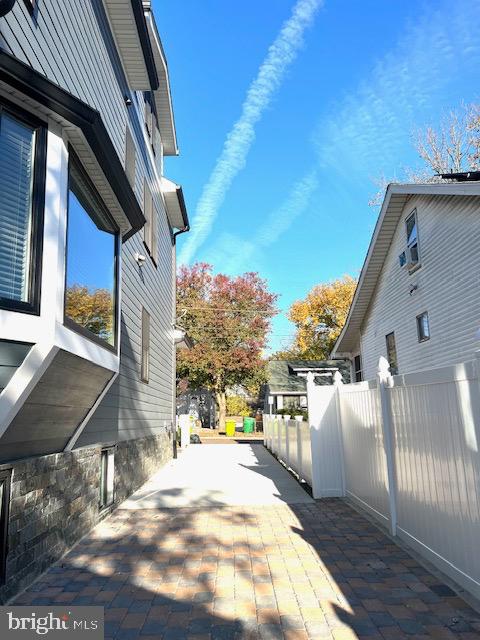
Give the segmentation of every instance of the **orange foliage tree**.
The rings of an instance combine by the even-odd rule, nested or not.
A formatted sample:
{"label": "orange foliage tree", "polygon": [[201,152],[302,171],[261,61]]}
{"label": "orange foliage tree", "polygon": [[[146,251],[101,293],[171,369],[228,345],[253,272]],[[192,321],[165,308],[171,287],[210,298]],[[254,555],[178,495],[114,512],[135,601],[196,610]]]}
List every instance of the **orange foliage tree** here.
{"label": "orange foliage tree", "polygon": [[296,325],[296,332],[292,346],[283,356],[295,357],[300,359],[313,360],[323,360],[328,359],[335,343],[345,323],[355,290],[357,281],[346,274],[343,278],[327,283],[314,286],[304,299],[294,302],[288,311],[288,317]]}
{"label": "orange foliage tree", "polygon": [[113,318],[114,314],[112,294],[106,289],[95,289],[91,290],[85,285],[75,284],[68,287],[66,291],[66,316],[78,324],[105,340],[111,340],[113,333]]}

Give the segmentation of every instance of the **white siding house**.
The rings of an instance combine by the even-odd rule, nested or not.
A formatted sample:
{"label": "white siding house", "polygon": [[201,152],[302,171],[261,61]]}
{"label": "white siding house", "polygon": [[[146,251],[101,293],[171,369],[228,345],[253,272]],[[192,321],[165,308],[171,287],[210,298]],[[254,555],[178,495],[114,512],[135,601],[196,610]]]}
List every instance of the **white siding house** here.
{"label": "white siding house", "polygon": [[479,348],[480,310],[480,182],[450,182],[438,184],[389,185],[346,324],[334,348],[333,357],[347,357],[352,361],[353,380],[375,378],[380,355],[388,358],[393,373],[404,373],[458,363],[470,359],[474,350]]}

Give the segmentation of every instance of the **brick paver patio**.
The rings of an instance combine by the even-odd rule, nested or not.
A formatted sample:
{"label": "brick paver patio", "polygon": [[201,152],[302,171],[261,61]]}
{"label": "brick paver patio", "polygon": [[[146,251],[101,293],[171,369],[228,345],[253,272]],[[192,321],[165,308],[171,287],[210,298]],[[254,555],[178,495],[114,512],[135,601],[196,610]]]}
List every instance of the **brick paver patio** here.
{"label": "brick paver patio", "polygon": [[398,639],[403,638],[429,638],[471,640],[480,638],[480,617],[450,589],[420,565],[378,529],[341,500],[330,499],[302,504],[279,504],[263,506],[227,506],[195,508],[119,510],[98,526],[57,566],[48,571],[39,581],[17,599],[17,604],[41,604],[64,603],[105,606],[106,637],[118,640],[267,638],[348,640],[358,638]]}

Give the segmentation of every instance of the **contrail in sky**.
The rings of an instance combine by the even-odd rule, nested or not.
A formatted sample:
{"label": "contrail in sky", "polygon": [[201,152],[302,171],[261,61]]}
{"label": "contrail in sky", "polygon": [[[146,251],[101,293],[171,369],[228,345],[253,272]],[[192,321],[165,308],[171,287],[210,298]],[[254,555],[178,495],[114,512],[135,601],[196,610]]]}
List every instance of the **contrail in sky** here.
{"label": "contrail in sky", "polygon": [[208,181],[204,187],[194,215],[192,229],[180,254],[179,263],[188,263],[207,237],[217,214],[225,198],[226,193],[234,178],[245,165],[247,156],[255,137],[255,126],[270,103],[276,90],[280,87],[281,83],[290,64],[294,61],[303,42],[303,33],[313,22],[315,14],[324,0],[297,0],[290,17],[283,25],[260,67],[257,75],[249,87],[240,118],[235,123],[224,143],[222,151]]}

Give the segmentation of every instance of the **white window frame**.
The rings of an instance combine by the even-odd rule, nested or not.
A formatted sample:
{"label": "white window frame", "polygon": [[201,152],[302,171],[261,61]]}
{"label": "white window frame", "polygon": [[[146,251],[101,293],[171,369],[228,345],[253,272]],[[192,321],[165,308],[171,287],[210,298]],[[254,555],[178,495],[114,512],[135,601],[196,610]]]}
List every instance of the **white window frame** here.
{"label": "white window frame", "polygon": [[[427,311],[424,311],[416,316],[417,335],[419,344],[430,340],[431,335],[430,330],[429,316]],[[423,335],[423,328],[422,319],[426,318],[427,323],[428,335]]]}
{"label": "white window frame", "polygon": [[[419,235],[418,216],[417,209],[415,208],[406,216],[405,221],[405,228],[407,239],[407,250],[411,250],[412,248],[416,247],[417,255],[417,260],[414,266],[409,269],[410,273],[417,269],[421,266],[421,261],[420,248]],[[408,222],[413,216],[416,230],[416,236],[415,240],[409,242],[408,231]]]}

